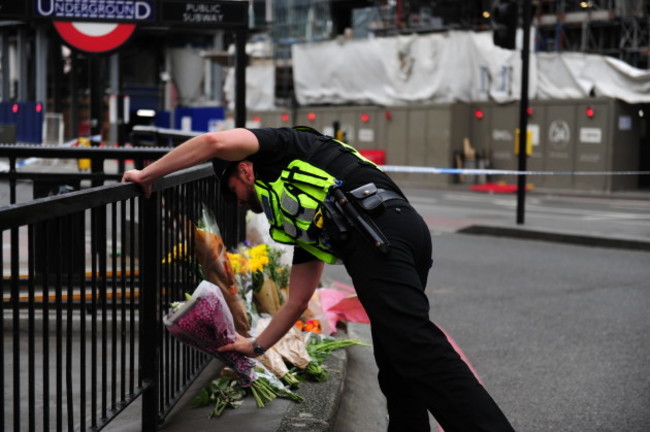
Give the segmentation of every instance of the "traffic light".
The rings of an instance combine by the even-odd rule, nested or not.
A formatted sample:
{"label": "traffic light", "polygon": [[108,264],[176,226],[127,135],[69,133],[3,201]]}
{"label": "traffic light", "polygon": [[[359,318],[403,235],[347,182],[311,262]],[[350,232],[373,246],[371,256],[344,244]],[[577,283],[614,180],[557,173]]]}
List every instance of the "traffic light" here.
{"label": "traffic light", "polygon": [[493,41],[495,45],[508,49],[514,49],[515,47],[516,34],[518,21],[518,4],[512,0],[498,0],[498,3],[494,6],[492,15],[493,19]]}

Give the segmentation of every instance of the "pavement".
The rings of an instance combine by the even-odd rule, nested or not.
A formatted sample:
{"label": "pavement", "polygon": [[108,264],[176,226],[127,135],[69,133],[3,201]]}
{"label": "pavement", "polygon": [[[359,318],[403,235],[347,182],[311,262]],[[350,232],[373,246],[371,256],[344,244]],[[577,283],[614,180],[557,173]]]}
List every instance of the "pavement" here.
{"label": "pavement", "polygon": [[[215,362],[211,363],[194,383],[160,427],[160,431],[173,432],[201,430],[256,432],[331,432],[342,429],[336,427],[338,408],[345,388],[349,357],[346,350],[340,350],[331,356],[324,365],[329,372],[330,379],[323,383],[303,383],[297,392],[306,399],[302,404],[282,399],[276,399],[262,409],[257,408],[251,397],[238,409],[225,411],[220,418],[208,419],[209,408],[194,408],[189,401],[196,393],[218,375],[219,365]],[[532,218],[524,225],[501,220],[495,223],[465,223],[453,228],[454,232],[470,235],[484,235],[576,244],[597,247],[630,249],[650,252],[650,232],[643,232],[638,235],[612,234],[593,224],[582,224],[548,225],[541,219]],[[628,192],[609,196],[613,200],[632,201],[650,205],[650,192],[641,191],[637,193]],[[124,422],[128,415],[115,420],[106,430],[119,432],[140,431],[140,425],[136,423],[129,425]],[[352,325],[338,333],[339,337],[358,338]],[[435,221],[427,221],[432,232],[439,230],[449,231],[449,227],[444,220],[438,228]],[[411,192],[422,196],[423,191],[412,190]],[[135,404],[135,410],[140,408]]]}
{"label": "pavement", "polygon": [[[203,388],[219,375],[222,366],[216,359],[210,363],[193,383],[169,414],[158,430],[168,432],[209,431],[231,432],[235,431],[248,432],[324,432],[331,431],[336,419],[336,415],[343,392],[347,367],[347,354],[345,350],[337,350],[322,364],[330,376],[326,382],[302,382],[296,393],[304,397],[304,402],[298,403],[279,398],[272,401],[262,408],[258,408],[252,397],[247,397],[242,405],[236,409],[226,409],[220,417],[208,418],[213,407],[194,407],[190,400]],[[103,430],[113,432],[138,432],[142,430],[140,422],[141,401],[137,400]],[[338,337],[354,337],[339,329]]]}

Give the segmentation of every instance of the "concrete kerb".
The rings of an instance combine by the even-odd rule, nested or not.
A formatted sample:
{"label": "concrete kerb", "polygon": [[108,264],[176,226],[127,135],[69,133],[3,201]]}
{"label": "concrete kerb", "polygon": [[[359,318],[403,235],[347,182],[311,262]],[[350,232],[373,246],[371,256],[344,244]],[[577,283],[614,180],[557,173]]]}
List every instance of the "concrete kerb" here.
{"label": "concrete kerb", "polygon": [[593,236],[581,234],[567,233],[560,232],[556,230],[550,231],[538,230],[490,225],[474,225],[458,230],[457,233],[463,234],[484,235],[532,240],[536,240],[596,247],[624,249],[645,251],[650,252],[650,242],[641,240],[617,238],[611,238],[600,236]]}
{"label": "concrete kerb", "polygon": [[327,432],[333,430],[344,387],[347,365],[347,352],[343,349],[331,354],[323,364],[329,375],[328,380],[320,383],[308,382],[303,382],[297,392],[306,399],[301,403],[292,403],[283,418],[277,432],[296,432],[300,431],[319,432]]}

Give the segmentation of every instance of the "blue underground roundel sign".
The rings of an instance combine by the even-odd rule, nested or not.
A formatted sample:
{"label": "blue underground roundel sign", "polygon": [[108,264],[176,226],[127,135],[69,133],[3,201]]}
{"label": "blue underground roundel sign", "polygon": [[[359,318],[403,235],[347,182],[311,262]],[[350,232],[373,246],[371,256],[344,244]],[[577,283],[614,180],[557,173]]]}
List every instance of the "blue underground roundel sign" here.
{"label": "blue underground roundel sign", "polygon": [[117,48],[127,41],[131,36],[136,28],[135,24],[86,22],[72,22],[54,21],[53,24],[56,29],[65,42],[71,46],[85,52],[96,53],[111,51]]}

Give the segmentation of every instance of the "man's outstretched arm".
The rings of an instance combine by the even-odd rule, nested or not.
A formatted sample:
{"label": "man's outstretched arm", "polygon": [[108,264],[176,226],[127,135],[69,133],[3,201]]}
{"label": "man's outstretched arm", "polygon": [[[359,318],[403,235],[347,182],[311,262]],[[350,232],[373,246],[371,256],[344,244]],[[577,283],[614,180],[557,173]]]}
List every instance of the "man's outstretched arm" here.
{"label": "man's outstretched arm", "polygon": [[147,198],[151,193],[151,186],[154,181],[171,173],[203,163],[214,158],[231,161],[241,160],[259,151],[259,143],[256,136],[247,129],[234,129],[229,131],[209,132],[189,139],[158,160],[141,170],[128,170],[123,175],[122,182],[132,181],[141,185]]}

